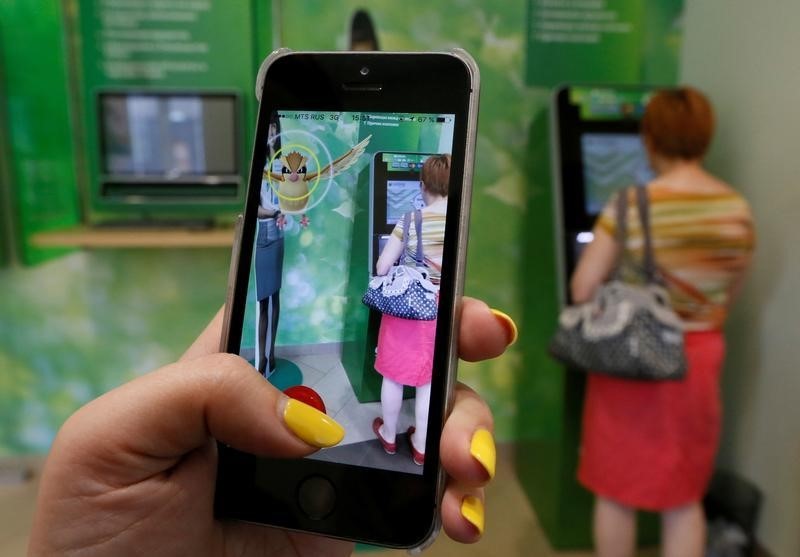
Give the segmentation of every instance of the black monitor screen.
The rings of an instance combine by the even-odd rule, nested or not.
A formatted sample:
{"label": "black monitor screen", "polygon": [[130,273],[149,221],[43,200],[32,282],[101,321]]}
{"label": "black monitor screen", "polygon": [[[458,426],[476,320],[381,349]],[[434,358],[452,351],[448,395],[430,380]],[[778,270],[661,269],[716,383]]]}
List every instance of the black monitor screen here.
{"label": "black monitor screen", "polygon": [[581,153],[585,194],[584,201],[586,212],[591,215],[598,214],[615,191],[633,184],[644,184],[654,178],[640,135],[631,133],[583,133],[581,137]]}
{"label": "black monitor screen", "polygon": [[239,171],[237,152],[236,111],[236,97],[230,94],[104,93],[99,96],[99,113],[102,151],[101,170],[106,176],[170,179],[216,175],[236,175]]}

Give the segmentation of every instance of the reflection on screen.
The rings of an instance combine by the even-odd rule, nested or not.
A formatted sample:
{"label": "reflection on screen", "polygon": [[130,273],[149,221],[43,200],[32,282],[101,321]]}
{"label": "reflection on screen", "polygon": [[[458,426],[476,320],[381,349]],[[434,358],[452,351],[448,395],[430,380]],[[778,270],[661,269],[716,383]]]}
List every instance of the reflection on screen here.
{"label": "reflection on screen", "polygon": [[[393,455],[374,433],[375,419],[385,415],[382,397],[384,377],[375,370],[379,328],[386,317],[367,308],[361,301],[376,266],[369,261],[375,237],[388,237],[406,213],[423,205],[419,176],[421,165],[430,154],[451,153],[455,120],[452,115],[426,114],[280,111],[272,117],[261,186],[259,216],[252,261],[240,351],[275,387],[329,414],[346,429],[344,441],[309,458],[421,474],[423,467],[414,462],[407,429],[417,423],[416,398],[430,395],[424,384],[401,388],[396,403],[400,407]],[[416,337],[417,326],[411,323],[406,334],[403,359],[433,338]],[[438,205],[439,224],[445,220],[446,199]],[[423,234],[444,234],[442,225],[439,230],[424,227]],[[433,335],[436,320],[424,322]],[[375,163],[383,165],[376,179]]]}
{"label": "reflection on screen", "polygon": [[612,194],[619,189],[636,184],[643,184],[653,179],[654,174],[650,166],[639,134],[601,133],[588,133],[581,136],[581,147],[584,177],[586,211],[590,214],[599,214]]}

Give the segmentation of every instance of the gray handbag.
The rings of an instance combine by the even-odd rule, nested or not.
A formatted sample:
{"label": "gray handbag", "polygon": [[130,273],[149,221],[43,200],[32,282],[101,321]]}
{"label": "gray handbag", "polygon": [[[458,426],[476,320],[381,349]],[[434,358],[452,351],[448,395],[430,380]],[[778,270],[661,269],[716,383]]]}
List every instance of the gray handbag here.
{"label": "gray handbag", "polygon": [[[686,371],[682,321],[671,307],[668,294],[661,281],[654,261],[649,223],[649,205],[644,187],[634,187],[644,240],[644,260],[642,270],[645,284],[639,285],[621,281],[619,264],[612,279],[601,286],[593,299],[586,303],[567,307],[560,313],[557,331],[551,340],[549,350],[553,357],[572,368],[632,379],[657,380],[673,380],[682,378]],[[628,190],[622,190],[617,197],[617,241],[625,248]]]}

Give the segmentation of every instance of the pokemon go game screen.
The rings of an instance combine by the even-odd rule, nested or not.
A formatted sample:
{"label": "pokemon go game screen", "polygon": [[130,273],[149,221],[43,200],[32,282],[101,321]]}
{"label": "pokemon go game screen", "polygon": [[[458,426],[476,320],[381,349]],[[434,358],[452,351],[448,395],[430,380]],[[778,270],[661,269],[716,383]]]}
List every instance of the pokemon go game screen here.
{"label": "pokemon go game screen", "polygon": [[328,414],[344,427],[345,437],[339,444],[307,457],[360,466],[423,474],[435,331],[455,117],[451,114],[277,111],[270,116],[266,163],[263,171],[240,354],[279,390]]}

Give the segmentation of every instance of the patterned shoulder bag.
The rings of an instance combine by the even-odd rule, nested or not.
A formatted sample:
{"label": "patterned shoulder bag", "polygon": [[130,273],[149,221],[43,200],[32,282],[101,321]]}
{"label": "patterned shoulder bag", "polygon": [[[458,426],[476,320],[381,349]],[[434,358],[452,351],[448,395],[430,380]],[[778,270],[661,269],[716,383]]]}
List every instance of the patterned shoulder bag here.
{"label": "patterned shoulder bag", "polygon": [[407,213],[404,217],[402,258],[405,254],[408,242],[409,222],[414,219],[417,242],[417,247],[414,268],[401,263],[393,266],[385,276],[376,276],[370,280],[368,288],[362,299],[363,303],[369,307],[384,314],[411,320],[432,320],[436,318],[438,309],[437,298],[438,288],[428,278],[428,274],[425,268],[422,241],[422,215],[420,210]]}
{"label": "patterned shoulder bag", "polygon": [[[657,380],[679,380],[685,375],[686,367],[683,339],[683,326],[681,320],[671,307],[668,294],[659,277],[654,260],[649,219],[649,207],[646,190],[642,187],[634,186],[644,239],[643,264],[644,285],[626,283],[620,279],[620,263],[611,279],[600,287],[592,300],[586,303],[567,307],[559,315],[558,329],[550,343],[549,350],[553,357],[572,368],[632,379]],[[624,251],[626,235],[626,222],[628,190],[622,190],[617,197],[617,239]]]}

